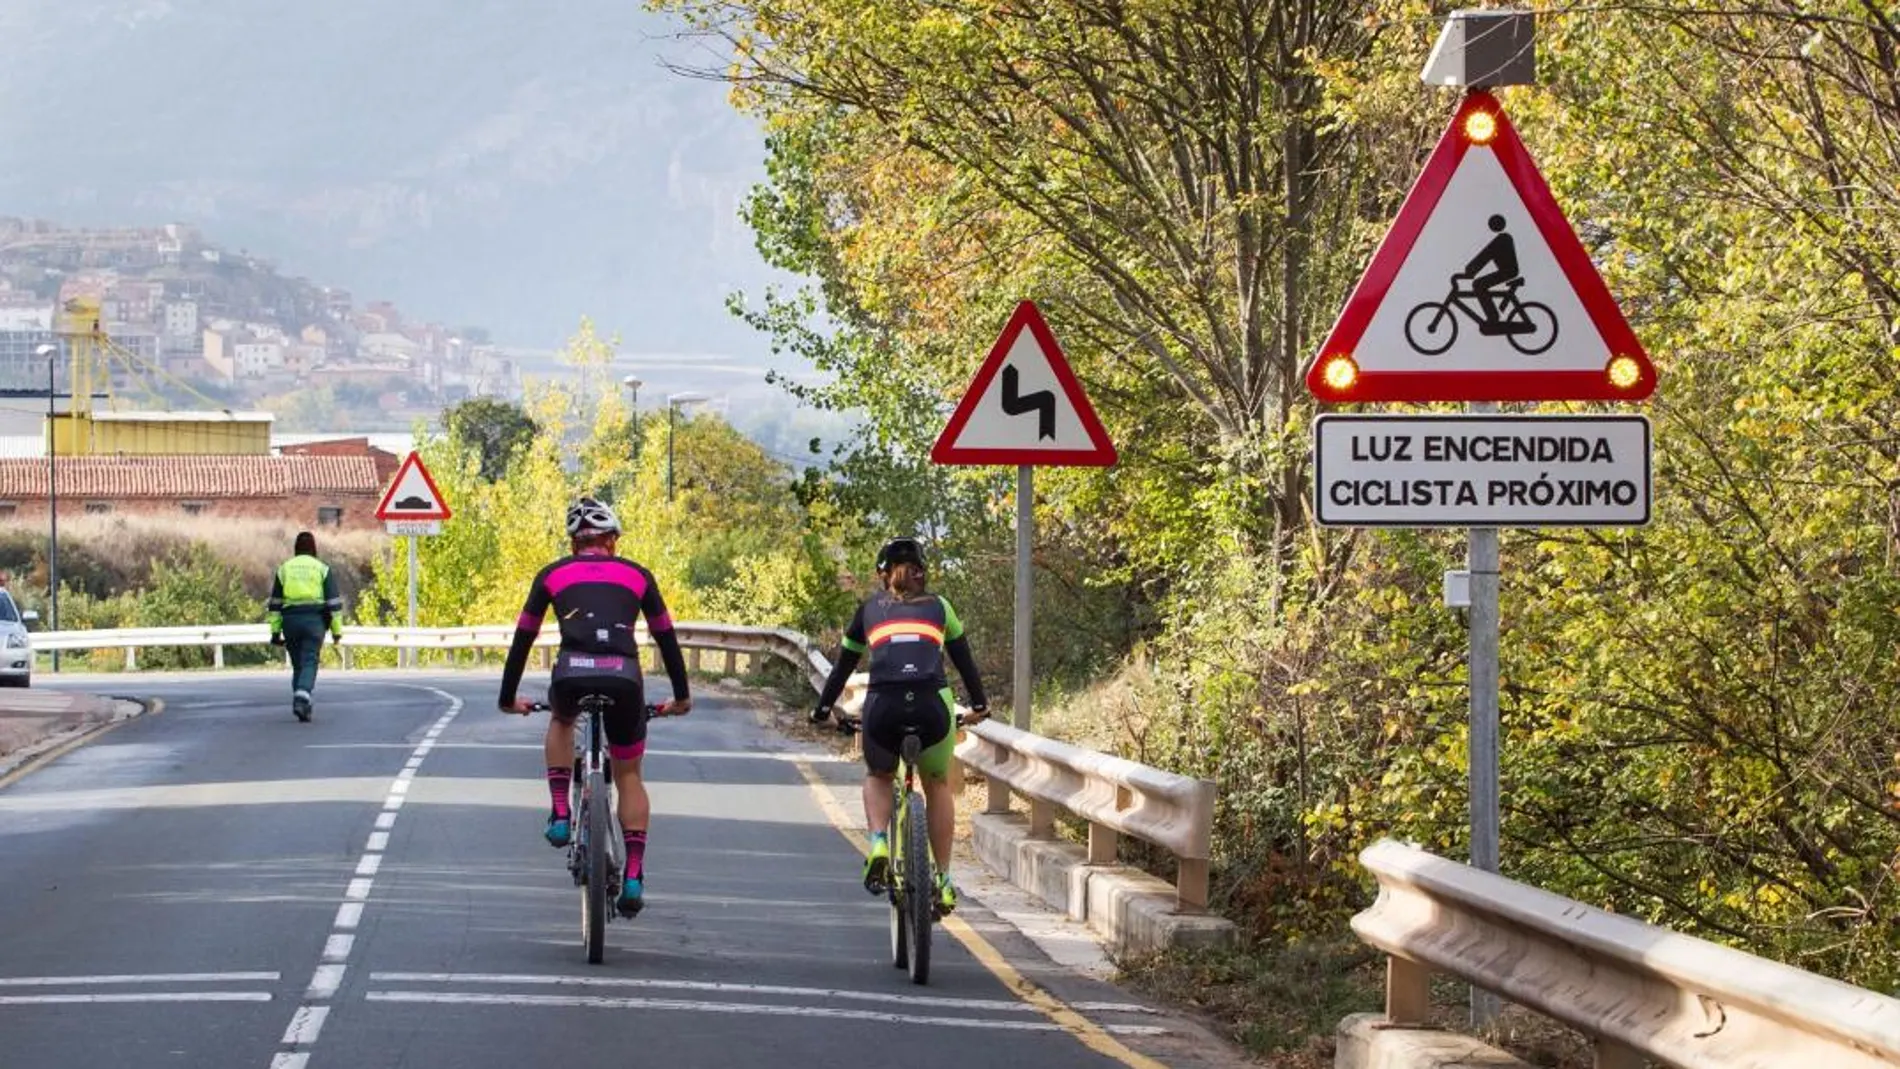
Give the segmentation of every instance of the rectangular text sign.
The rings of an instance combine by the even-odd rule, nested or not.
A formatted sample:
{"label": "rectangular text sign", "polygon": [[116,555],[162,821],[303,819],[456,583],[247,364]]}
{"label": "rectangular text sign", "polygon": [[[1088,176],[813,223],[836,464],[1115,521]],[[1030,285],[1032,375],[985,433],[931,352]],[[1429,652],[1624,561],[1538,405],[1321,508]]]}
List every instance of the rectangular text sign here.
{"label": "rectangular text sign", "polygon": [[1473,416],[1327,415],[1318,419],[1315,431],[1315,502],[1320,524],[1338,526],[1461,527],[1638,526],[1649,522],[1651,502],[1651,440],[1648,420],[1641,416],[1481,415]]}

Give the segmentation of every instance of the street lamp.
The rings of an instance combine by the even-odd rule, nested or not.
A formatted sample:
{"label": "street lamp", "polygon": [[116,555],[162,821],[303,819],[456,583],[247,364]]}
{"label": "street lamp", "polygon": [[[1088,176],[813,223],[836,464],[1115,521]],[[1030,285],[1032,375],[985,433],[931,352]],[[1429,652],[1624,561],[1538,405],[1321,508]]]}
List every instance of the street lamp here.
{"label": "street lamp", "polygon": [[704,402],[711,399],[708,394],[692,391],[670,394],[667,399],[668,407],[668,424],[667,491],[669,503],[674,499],[674,454],[675,420],[678,405]]}
{"label": "street lamp", "polygon": [[[36,355],[47,359],[48,371],[47,457],[49,485],[49,630],[59,631],[58,602],[57,500],[56,461],[56,370],[59,348],[50,344],[41,344],[35,349]],[[52,650],[52,669],[56,674],[59,669],[59,649]]]}

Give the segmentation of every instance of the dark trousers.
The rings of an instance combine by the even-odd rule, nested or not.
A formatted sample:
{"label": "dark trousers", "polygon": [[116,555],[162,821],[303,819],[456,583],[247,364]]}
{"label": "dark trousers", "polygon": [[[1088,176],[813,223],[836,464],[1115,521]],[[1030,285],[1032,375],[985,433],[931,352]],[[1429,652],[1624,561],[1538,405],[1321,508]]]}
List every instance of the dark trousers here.
{"label": "dark trousers", "polygon": [[319,656],[326,630],[322,615],[318,613],[286,612],[283,616],[283,631],[286,649],[292,664],[292,690],[313,693],[318,669]]}

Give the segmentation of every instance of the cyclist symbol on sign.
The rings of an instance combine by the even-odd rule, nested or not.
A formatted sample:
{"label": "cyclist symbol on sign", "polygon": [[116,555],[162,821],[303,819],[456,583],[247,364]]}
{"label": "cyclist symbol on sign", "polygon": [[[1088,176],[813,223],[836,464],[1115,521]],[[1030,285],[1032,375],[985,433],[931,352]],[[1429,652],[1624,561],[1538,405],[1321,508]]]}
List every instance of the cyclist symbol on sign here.
{"label": "cyclist symbol on sign", "polygon": [[1451,275],[1451,290],[1442,302],[1425,302],[1411,309],[1404,324],[1407,341],[1417,351],[1428,356],[1443,353],[1455,343],[1458,329],[1456,311],[1461,311],[1476,323],[1482,336],[1504,335],[1512,347],[1529,356],[1547,351],[1557,340],[1558,326],[1554,313],[1543,303],[1522,301],[1516,295],[1524,280],[1519,272],[1514,239],[1505,231],[1506,221],[1502,215],[1491,215],[1487,224],[1494,235],[1462,270]]}

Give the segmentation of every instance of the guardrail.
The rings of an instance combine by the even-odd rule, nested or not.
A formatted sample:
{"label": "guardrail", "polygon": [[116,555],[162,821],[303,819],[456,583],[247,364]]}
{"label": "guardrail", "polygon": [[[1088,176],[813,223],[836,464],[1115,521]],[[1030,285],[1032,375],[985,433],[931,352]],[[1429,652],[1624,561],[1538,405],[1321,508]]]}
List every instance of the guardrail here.
{"label": "guardrail", "polygon": [[[126,670],[137,670],[137,651],[156,647],[211,647],[214,667],[224,667],[224,648],[231,646],[267,646],[270,632],[265,623],[246,624],[40,632],[31,636],[34,652],[124,649]],[[805,637],[793,631],[711,624],[683,623],[675,628],[691,669],[702,669],[704,652],[724,653],[724,672],[736,674],[738,657],[776,656],[800,667],[821,686],[829,665]],[[512,624],[433,628],[346,626],[341,644],[345,667],[349,666],[348,650],[369,648],[394,649],[401,651],[505,651],[513,642],[514,630]],[[558,634],[550,629],[538,635],[535,647],[544,659],[546,650],[558,646]],[[650,648],[650,641],[643,624],[635,630],[640,643]]]}
{"label": "guardrail", "polygon": [[[971,726],[957,749],[957,772],[974,771],[987,779],[989,813],[1007,813],[1011,790],[1030,800],[1030,838],[1051,839],[1057,806],[1089,821],[1088,864],[1105,866],[1115,861],[1119,836],[1128,835],[1170,851],[1179,861],[1174,907],[1182,913],[1201,913],[1207,905],[1214,784],[1066,744],[991,721]],[[776,657],[796,669],[816,692],[821,689],[833,666],[809,637],[792,630],[685,622],[674,629],[693,669],[701,669],[704,652],[723,653],[725,673],[736,674],[738,658]],[[136,670],[139,649],[186,646],[211,647],[214,667],[223,667],[226,646],[268,644],[269,630],[263,623],[228,625],[43,632],[31,637],[35,651],[124,648],[126,670]],[[346,669],[351,649],[378,648],[405,651],[506,650],[514,638],[512,624],[439,628],[345,627],[341,647]],[[867,679],[861,672],[853,678],[840,705],[854,711],[861,702]],[[535,646],[542,653],[558,645],[558,633],[544,629]],[[642,623],[635,635],[650,650],[650,639]]]}
{"label": "guardrail", "polygon": [[1030,837],[1052,838],[1055,807],[1060,806],[1089,821],[1087,859],[1089,864],[1112,864],[1116,861],[1119,835],[1126,834],[1169,850],[1178,859],[1177,908],[1188,913],[1206,909],[1215,789],[1213,782],[1176,774],[1026,732],[1004,724],[987,722],[974,725],[956,751],[960,762],[987,778],[988,812],[1007,812],[1010,789],[1030,799]]}
{"label": "guardrail", "polygon": [[1391,1026],[1427,1025],[1430,974],[1443,971],[1571,1026],[1594,1038],[1597,1069],[1642,1069],[1648,1058],[1679,1069],[1892,1069],[1900,1064],[1900,1001],[1726,947],[1619,916],[1395,842],[1381,841],[1361,853],[1362,864],[1379,880],[1379,899],[1351,922],[1362,941],[1388,954],[1386,1018]]}

